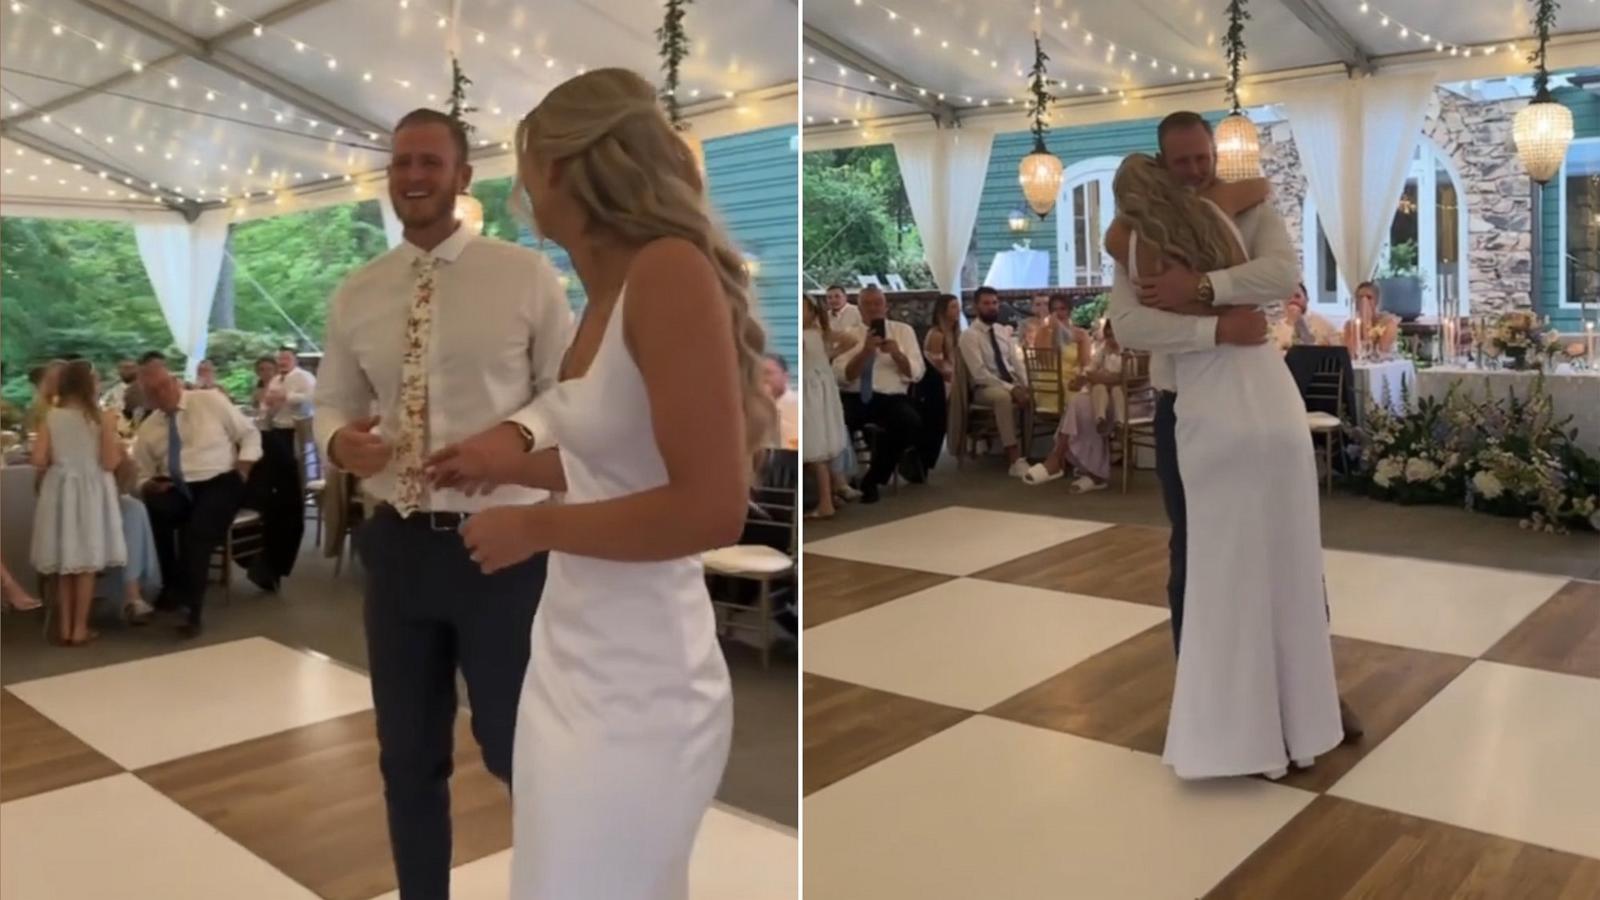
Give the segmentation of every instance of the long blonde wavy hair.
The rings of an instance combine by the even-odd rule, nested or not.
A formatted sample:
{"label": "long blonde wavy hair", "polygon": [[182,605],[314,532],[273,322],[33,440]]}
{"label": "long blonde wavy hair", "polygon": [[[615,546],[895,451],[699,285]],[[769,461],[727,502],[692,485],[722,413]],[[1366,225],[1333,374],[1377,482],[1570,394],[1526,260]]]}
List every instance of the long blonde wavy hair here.
{"label": "long blonde wavy hair", "polygon": [[520,122],[515,141],[522,170],[529,160],[564,161],[564,185],[582,207],[590,227],[616,235],[622,241],[639,246],[670,236],[692,242],[713,262],[730,312],[743,396],[746,448],[758,460],[778,425],[777,407],[764,386],[765,331],[751,313],[750,283],[745,261],[713,214],[697,162],[664,114],[654,87],[640,75],[622,68],[595,69],[558,85]]}
{"label": "long blonde wavy hair", "polygon": [[[1132,154],[1124,160],[1113,179],[1113,191],[1118,217],[1158,254],[1176,258],[1194,270],[1202,272],[1229,268],[1241,261],[1242,251],[1215,210],[1195,192],[1177,182],[1155,158],[1144,154]],[[1129,259],[1129,270],[1135,269],[1136,261]]]}

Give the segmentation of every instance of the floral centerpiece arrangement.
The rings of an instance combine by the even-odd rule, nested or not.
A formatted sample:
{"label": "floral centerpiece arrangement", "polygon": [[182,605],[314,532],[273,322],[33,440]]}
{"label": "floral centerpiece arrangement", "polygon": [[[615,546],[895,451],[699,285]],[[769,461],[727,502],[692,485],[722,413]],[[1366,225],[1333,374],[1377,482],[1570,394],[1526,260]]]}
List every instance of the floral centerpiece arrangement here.
{"label": "floral centerpiece arrangement", "polygon": [[1557,333],[1543,328],[1532,312],[1522,310],[1505,313],[1487,335],[1487,348],[1490,355],[1503,358],[1508,368],[1519,370],[1528,369],[1538,360],[1548,360],[1559,352],[1564,352]]}
{"label": "floral centerpiece arrangement", "polygon": [[1576,445],[1576,430],[1567,430],[1571,418],[1558,421],[1541,376],[1527,397],[1475,400],[1454,388],[1441,400],[1423,398],[1414,402],[1403,385],[1403,411],[1397,413],[1377,404],[1368,408],[1363,426],[1353,430],[1359,453],[1358,481],[1370,496],[1399,503],[1459,504],[1489,514],[1519,518],[1523,527],[1557,534],[1576,529],[1600,530],[1600,463]]}

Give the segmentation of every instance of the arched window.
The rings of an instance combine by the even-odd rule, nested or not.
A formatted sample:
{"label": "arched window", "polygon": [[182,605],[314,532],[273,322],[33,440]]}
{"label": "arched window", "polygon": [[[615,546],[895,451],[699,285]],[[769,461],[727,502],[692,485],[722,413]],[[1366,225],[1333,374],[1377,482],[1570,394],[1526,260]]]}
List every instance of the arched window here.
{"label": "arched window", "polygon": [[[1437,316],[1441,297],[1458,297],[1463,315],[1471,310],[1467,258],[1469,220],[1464,188],[1453,162],[1439,151],[1429,139],[1423,138],[1416,149],[1406,183],[1378,257],[1380,274],[1389,268],[1389,263],[1413,259],[1421,284],[1421,315]],[[1315,200],[1308,194],[1304,206],[1302,244],[1306,284],[1315,310],[1331,319],[1346,316],[1355,284],[1347,284],[1339,271],[1320,223]]]}
{"label": "arched window", "polygon": [[1114,218],[1115,206],[1112,194],[1112,180],[1121,161],[1120,157],[1104,156],[1087,159],[1073,164],[1065,170],[1058,200],[1057,258],[1058,262],[1057,284],[1064,286],[1108,286],[1112,283],[1114,265],[1102,246],[1103,236]]}
{"label": "arched window", "polygon": [[1600,302],[1600,138],[1576,140],[1570,148],[1557,181],[1557,292],[1560,306],[1575,309]]}

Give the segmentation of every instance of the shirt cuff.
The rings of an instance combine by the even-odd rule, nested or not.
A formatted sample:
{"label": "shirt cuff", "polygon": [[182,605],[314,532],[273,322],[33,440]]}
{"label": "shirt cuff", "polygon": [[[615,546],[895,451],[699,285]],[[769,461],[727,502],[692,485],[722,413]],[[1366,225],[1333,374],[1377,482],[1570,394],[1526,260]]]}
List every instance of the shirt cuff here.
{"label": "shirt cuff", "polygon": [[539,451],[556,447],[556,442],[551,426],[537,404],[531,404],[508,417],[508,421],[527,429],[534,439],[529,452]]}
{"label": "shirt cuff", "polygon": [[1221,304],[1226,305],[1232,303],[1236,288],[1233,274],[1227,270],[1218,270],[1206,273],[1210,281],[1213,291],[1213,304]]}
{"label": "shirt cuff", "polygon": [[1199,349],[1213,349],[1216,345],[1216,332],[1219,318],[1214,316],[1198,316],[1193,318],[1195,333],[1195,342]]}

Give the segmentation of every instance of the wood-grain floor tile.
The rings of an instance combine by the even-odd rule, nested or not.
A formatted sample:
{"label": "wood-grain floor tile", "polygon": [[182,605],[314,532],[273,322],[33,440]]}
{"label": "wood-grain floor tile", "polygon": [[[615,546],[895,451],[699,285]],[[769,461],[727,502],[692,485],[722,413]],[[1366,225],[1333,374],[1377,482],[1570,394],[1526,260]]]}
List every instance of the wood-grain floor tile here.
{"label": "wood-grain floor tile", "polygon": [[809,628],[848,616],[901,597],[927,589],[951,580],[949,576],[865,563],[806,553],[802,562],[804,587],[802,613],[804,627]]}
{"label": "wood-grain floor tile", "polygon": [[[327,900],[368,900],[395,888],[373,714],[365,711],[140,770],[139,777],[240,844]],[[454,852],[452,864],[459,866],[511,846],[510,800],[506,787],[485,770],[465,713],[457,718],[455,772],[451,782]]]}
{"label": "wood-grain floor tile", "polygon": [[1027,586],[1167,607],[1168,549],[1169,532],[1164,529],[1119,525],[1032,554],[979,573],[973,577]]}
{"label": "wood-grain floor tile", "polygon": [[[1176,668],[1168,626],[1164,625],[1144,632],[987,711],[991,716],[1061,731],[1157,755],[1163,752]],[[1354,744],[1340,747],[1319,758],[1311,769],[1293,772],[1281,783],[1317,792],[1326,791],[1423,706],[1472,662],[1465,658],[1334,637],[1334,655],[1341,693],[1362,721],[1366,735]]]}
{"label": "wood-grain floor tile", "polygon": [[1406,900],[1589,900],[1600,895],[1600,861],[1351,802],[1325,795],[1318,798],[1206,895],[1205,900]]}
{"label": "wood-grain floor tile", "polygon": [[0,803],[122,773],[122,768],[6,690],[0,693]]}
{"label": "wood-grain floor tile", "polygon": [[1600,584],[1572,581],[1503,638],[1484,656],[1486,660],[1600,679]]}
{"label": "wood-grain floor tile", "polygon": [[804,793],[808,795],[845,778],[967,719],[973,713],[806,673],[803,686],[804,714]]}

